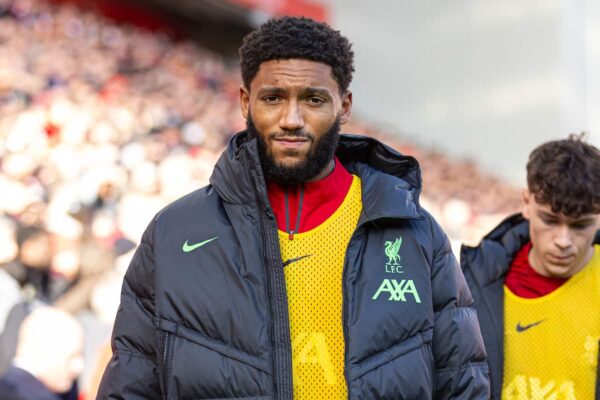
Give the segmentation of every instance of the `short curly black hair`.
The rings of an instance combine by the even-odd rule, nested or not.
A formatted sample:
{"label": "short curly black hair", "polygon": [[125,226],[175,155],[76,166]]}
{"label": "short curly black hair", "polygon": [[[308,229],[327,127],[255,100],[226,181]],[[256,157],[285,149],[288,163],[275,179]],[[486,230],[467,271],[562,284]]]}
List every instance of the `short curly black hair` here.
{"label": "short curly black hair", "polygon": [[585,214],[595,214],[600,213],[600,150],[584,141],[585,134],[571,134],[568,139],[552,141],[543,144],[538,147],[530,154],[527,166],[527,178],[528,188],[538,203],[549,205],[554,213],[560,212],[567,216],[577,218]]}
{"label": "short curly black hair", "polygon": [[352,79],[354,54],[349,40],[326,24],[303,17],[286,17],[271,19],[246,36],[239,51],[242,78],[244,86],[249,90],[252,81],[258,72],[260,66],[263,62],[280,59],[304,59],[323,63],[330,66],[334,77],[342,93],[347,90]]}

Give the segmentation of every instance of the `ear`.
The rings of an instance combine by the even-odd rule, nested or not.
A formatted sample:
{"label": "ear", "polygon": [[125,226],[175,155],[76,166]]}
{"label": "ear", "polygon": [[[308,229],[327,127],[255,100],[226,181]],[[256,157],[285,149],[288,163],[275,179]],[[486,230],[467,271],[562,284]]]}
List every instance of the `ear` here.
{"label": "ear", "polygon": [[341,105],[340,120],[340,124],[346,124],[350,120],[352,109],[352,92],[348,89],[342,96],[341,101],[342,99]]}
{"label": "ear", "polygon": [[532,198],[533,195],[530,193],[528,189],[523,189],[522,193],[522,197],[523,203],[522,213],[525,219],[529,220],[530,216],[530,210],[529,210],[531,203],[533,199]]}
{"label": "ear", "polygon": [[241,111],[243,118],[247,120],[248,119],[249,111],[250,94],[248,90],[242,85],[241,87],[240,85],[240,103]]}

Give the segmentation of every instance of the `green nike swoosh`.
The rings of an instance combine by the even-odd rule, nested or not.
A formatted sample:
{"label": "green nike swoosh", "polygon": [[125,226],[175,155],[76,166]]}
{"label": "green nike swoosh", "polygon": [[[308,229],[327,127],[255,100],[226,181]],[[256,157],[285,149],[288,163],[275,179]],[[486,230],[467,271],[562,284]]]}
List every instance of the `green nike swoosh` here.
{"label": "green nike swoosh", "polygon": [[218,236],[213,238],[197,243],[192,245],[188,244],[188,241],[186,240],[182,248],[183,252],[190,252],[218,238]]}

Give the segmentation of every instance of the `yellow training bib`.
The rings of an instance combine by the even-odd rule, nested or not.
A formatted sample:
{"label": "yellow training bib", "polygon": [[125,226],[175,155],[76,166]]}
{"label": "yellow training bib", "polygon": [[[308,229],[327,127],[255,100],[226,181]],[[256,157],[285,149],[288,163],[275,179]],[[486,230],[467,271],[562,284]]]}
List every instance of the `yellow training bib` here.
{"label": "yellow training bib", "polygon": [[309,231],[295,234],[291,241],[287,232],[279,231],[280,248],[285,270],[292,348],[294,400],[319,400],[347,399],[347,388],[344,376],[344,341],[342,321],[342,276],[346,250],[352,234],[356,227],[362,208],[360,179],[355,175],[349,191],[340,207],[324,223]]}
{"label": "yellow training bib", "polygon": [[536,299],[527,299],[516,296],[505,285],[505,323],[504,342],[505,354],[503,388],[502,400],[593,400],[595,393],[598,352],[598,344],[600,337],[600,246],[595,246],[595,253],[589,264],[552,293]]}

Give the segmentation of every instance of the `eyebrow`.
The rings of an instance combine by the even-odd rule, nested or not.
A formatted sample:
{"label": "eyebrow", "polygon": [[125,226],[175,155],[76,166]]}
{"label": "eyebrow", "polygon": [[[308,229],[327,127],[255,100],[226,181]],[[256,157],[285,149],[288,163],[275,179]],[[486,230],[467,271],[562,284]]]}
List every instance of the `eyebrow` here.
{"label": "eyebrow", "polygon": [[282,88],[274,86],[265,86],[263,87],[262,87],[258,90],[257,95],[259,96],[267,94],[283,94],[287,91]]}
{"label": "eyebrow", "polygon": [[[584,224],[593,223],[594,221],[594,217],[583,217],[581,218],[571,220],[573,221],[568,221],[569,224]],[[555,215],[545,211],[538,211],[538,215],[543,218],[547,219],[556,220],[560,218]]]}
{"label": "eyebrow", "polygon": [[[305,96],[310,95],[320,95],[329,99],[332,97],[331,91],[327,88],[323,87],[308,87],[301,90],[300,94]],[[284,94],[288,92],[288,90],[282,88],[277,86],[264,86],[258,90],[257,95],[260,96],[267,94],[280,94],[278,95]]]}
{"label": "eyebrow", "polygon": [[538,210],[538,215],[543,218],[552,219],[557,219],[559,218],[555,215],[551,213],[545,212],[547,211],[540,210],[539,212]]}
{"label": "eyebrow", "polygon": [[331,96],[331,92],[328,88],[318,87],[309,87],[305,89],[300,92],[305,95],[320,95],[324,97],[330,98]]}
{"label": "eyebrow", "polygon": [[585,218],[577,219],[571,222],[571,224],[590,224],[594,222],[594,218],[592,217],[583,217]]}

